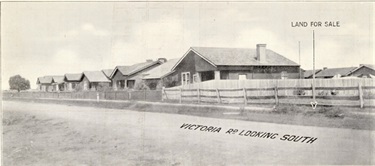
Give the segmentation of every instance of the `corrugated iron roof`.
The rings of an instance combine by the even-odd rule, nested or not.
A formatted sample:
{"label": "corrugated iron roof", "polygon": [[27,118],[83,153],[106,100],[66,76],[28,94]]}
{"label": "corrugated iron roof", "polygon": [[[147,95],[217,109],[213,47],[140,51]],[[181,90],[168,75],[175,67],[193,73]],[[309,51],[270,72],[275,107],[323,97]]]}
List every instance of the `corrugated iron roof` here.
{"label": "corrugated iron roof", "polygon": [[56,83],[61,84],[59,83],[64,83],[64,76],[52,76],[53,82]]}
{"label": "corrugated iron roof", "polygon": [[174,65],[178,62],[179,59],[171,59],[166,62],[162,64],[161,65],[156,67],[145,73],[146,76],[142,79],[159,79],[171,73],[172,73],[172,69]]}
{"label": "corrugated iron roof", "polygon": [[346,67],[344,68],[331,68],[325,69],[316,74],[316,77],[332,77],[339,74],[342,76],[344,76],[350,73],[353,70],[357,68],[355,67]]}
{"label": "corrugated iron roof", "polygon": [[[304,78],[307,78],[312,76],[313,74],[313,70],[305,70],[304,73]],[[316,74],[322,70],[323,69],[316,69],[315,71],[315,75]]]}
{"label": "corrugated iron roof", "polygon": [[53,76],[45,76],[41,77],[38,77],[37,84],[39,82],[41,84],[51,84],[53,81]]}
{"label": "corrugated iron roof", "polygon": [[256,49],[242,48],[227,48],[205,47],[192,47],[191,49],[199,54],[204,57],[211,62],[216,65],[231,66],[244,66],[275,65],[282,65],[295,66],[299,66],[298,64],[273,51],[269,49],[266,49],[266,55],[265,62],[263,63],[256,59],[257,57],[256,53]]}
{"label": "corrugated iron roof", "polygon": [[65,74],[65,79],[68,81],[81,81],[83,74],[81,73],[67,73],[69,74]]}
{"label": "corrugated iron roof", "polygon": [[148,67],[156,64],[157,63],[161,63],[158,61],[154,61],[150,62],[147,62],[139,63],[129,66],[117,66],[113,72],[112,71],[111,77],[113,77],[113,75],[116,71],[117,70],[119,71],[124,75],[128,76],[136,73],[143,70],[144,69],[148,68]]}
{"label": "corrugated iron roof", "polygon": [[111,73],[113,72],[113,69],[103,69],[102,71],[108,79],[109,78],[110,78]]}
{"label": "corrugated iron roof", "polygon": [[83,74],[89,81],[90,82],[111,82],[105,75],[102,71],[84,71]]}

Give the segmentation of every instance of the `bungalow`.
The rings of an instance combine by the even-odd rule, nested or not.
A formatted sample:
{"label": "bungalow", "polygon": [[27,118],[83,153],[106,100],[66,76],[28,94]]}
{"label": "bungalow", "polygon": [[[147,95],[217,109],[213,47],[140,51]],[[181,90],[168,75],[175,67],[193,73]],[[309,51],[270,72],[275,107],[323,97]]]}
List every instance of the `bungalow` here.
{"label": "bungalow", "polygon": [[163,87],[171,87],[175,86],[178,80],[177,81],[177,77],[166,77],[173,73],[172,68],[178,61],[180,59],[170,59],[170,60],[150,70],[144,74],[143,80],[144,80],[146,85],[152,90],[157,89],[159,89]]}
{"label": "bungalow", "polygon": [[82,73],[72,73],[68,74],[65,74],[64,80],[65,84],[65,87],[66,91],[74,91],[76,88],[80,83],[82,79],[83,75]]}
{"label": "bungalow", "polygon": [[65,87],[64,89],[65,86],[64,81],[64,76],[52,76],[52,81],[53,91],[64,91]]}
{"label": "bungalow", "polygon": [[113,85],[111,78],[110,79],[111,74],[113,71],[113,69],[103,69],[102,71],[104,74],[111,82],[109,86],[110,87],[112,87],[112,83]]}
{"label": "bungalow", "polygon": [[53,90],[53,86],[52,85],[53,81],[52,76],[44,76],[42,77],[38,77],[37,80],[36,84],[37,84],[39,90],[44,92],[48,92]]}
{"label": "bungalow", "polygon": [[156,61],[149,60],[145,61],[147,62],[139,63],[129,66],[116,66],[116,67],[112,72],[110,76],[110,77],[112,81],[112,86],[114,90],[118,90],[125,89],[129,88],[130,89],[134,88],[136,81],[138,81],[142,79],[144,73],[152,69],[157,66],[158,66],[167,60],[164,58],[160,58]]}
{"label": "bungalow", "polygon": [[80,85],[80,88],[81,86],[83,90],[92,90],[94,91],[109,88],[111,82],[105,75],[102,71],[84,71]]}
{"label": "bungalow", "polygon": [[[313,70],[305,70],[303,73],[303,78],[308,79],[313,78],[313,72],[314,74]],[[323,70],[321,69],[316,69],[315,71],[315,75],[321,71]]]}
{"label": "bungalow", "polygon": [[257,49],[239,48],[224,48],[202,47],[191,47],[184,55],[174,66],[172,69],[174,73],[168,76],[169,77],[177,76],[179,81],[177,84],[181,85],[210,80],[223,80],[230,79],[234,80],[255,79],[278,79],[299,78],[300,65],[271,50],[266,49],[266,44],[257,44]]}
{"label": "bungalow", "polygon": [[367,64],[360,64],[360,66],[349,73],[348,76],[351,76],[365,78],[373,78],[375,75],[375,65]]}
{"label": "bungalow", "polygon": [[348,76],[352,71],[356,69],[356,67],[352,67],[336,68],[326,68],[325,66],[325,68],[316,74],[315,77],[316,78],[324,79],[325,78],[339,78],[344,76]]}

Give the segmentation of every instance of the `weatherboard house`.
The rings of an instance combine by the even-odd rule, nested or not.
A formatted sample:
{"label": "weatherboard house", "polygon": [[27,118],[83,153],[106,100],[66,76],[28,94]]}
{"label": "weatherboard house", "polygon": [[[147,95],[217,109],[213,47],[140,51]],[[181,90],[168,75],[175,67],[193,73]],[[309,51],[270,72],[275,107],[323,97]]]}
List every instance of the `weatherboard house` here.
{"label": "weatherboard house", "polygon": [[65,85],[64,76],[52,76],[52,81],[53,91],[59,92],[60,91],[65,91]]}
{"label": "weatherboard house", "polygon": [[65,89],[67,91],[72,91],[76,90],[76,88],[80,83],[82,79],[83,75],[83,73],[68,73],[64,75]]}
{"label": "weatherboard house", "polygon": [[344,76],[348,76],[350,73],[352,71],[356,69],[356,67],[351,67],[335,68],[326,68],[326,67],[322,69],[324,70],[319,71],[315,76],[315,78],[323,79],[330,78],[339,78]]}
{"label": "weatherboard house", "polygon": [[351,71],[350,72],[348,75],[353,77],[370,78],[374,78],[375,74],[375,65],[371,64],[359,64],[361,65],[357,68]]}
{"label": "weatherboard house", "polygon": [[108,79],[102,71],[84,71],[82,75],[82,79],[79,85],[81,90],[87,91],[89,90],[94,91],[108,89],[110,86],[111,81]]}
{"label": "weatherboard house", "polygon": [[160,89],[163,87],[171,87],[175,86],[178,80],[177,81],[177,77],[167,77],[170,75],[175,72],[172,69],[173,66],[177,63],[179,59],[171,59],[166,62],[152,69],[145,73],[144,74],[143,81],[144,79],[145,83],[151,90]]}
{"label": "weatherboard house", "polygon": [[38,77],[37,80],[36,85],[37,83],[38,89],[39,90],[44,92],[48,92],[53,91],[53,84],[52,86],[53,81],[53,77],[51,76],[44,76],[42,77]]}
{"label": "weatherboard house", "polygon": [[178,61],[172,68],[173,73],[167,77],[177,77],[177,85],[182,85],[211,80],[234,80],[257,79],[282,79],[299,78],[300,65],[273,51],[266,48],[266,44],[257,44],[256,49],[246,48],[226,48],[204,47],[191,47]]}
{"label": "weatherboard house", "polygon": [[141,81],[144,75],[144,73],[165,62],[167,60],[164,58],[160,58],[156,61],[149,60],[145,61],[147,62],[139,63],[129,66],[116,66],[114,70],[112,72],[110,76],[110,78],[112,81],[112,86],[113,90],[133,89],[137,82]]}

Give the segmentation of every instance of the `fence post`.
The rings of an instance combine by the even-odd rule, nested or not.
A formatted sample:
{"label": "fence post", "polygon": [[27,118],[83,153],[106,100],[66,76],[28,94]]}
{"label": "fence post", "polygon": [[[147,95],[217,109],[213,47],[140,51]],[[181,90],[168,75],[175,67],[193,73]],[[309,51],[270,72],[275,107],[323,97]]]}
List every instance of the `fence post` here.
{"label": "fence post", "polygon": [[180,88],[180,92],[179,103],[182,103],[182,88]]}
{"label": "fence post", "polygon": [[97,91],[96,96],[97,102],[99,102],[99,93]]}
{"label": "fence post", "polygon": [[220,90],[216,88],[217,97],[218,103],[221,103],[220,95],[219,91]]}
{"label": "fence post", "polygon": [[363,95],[362,86],[361,88],[361,83],[358,84],[358,89],[360,104],[360,108],[363,108],[364,104]]}
{"label": "fence post", "polygon": [[114,100],[116,100],[117,96],[117,92],[115,90],[114,92]]}
{"label": "fence post", "polygon": [[162,87],[161,96],[162,94],[161,98],[162,96],[161,100],[164,101],[164,87]]}
{"label": "fence post", "polygon": [[278,93],[278,86],[276,85],[274,89],[275,100],[275,104],[278,105],[279,104]]}
{"label": "fence post", "polygon": [[200,90],[198,86],[197,91],[198,104],[199,102],[200,104]]}
{"label": "fence post", "polygon": [[244,97],[243,95],[244,99],[244,104],[247,105],[247,92],[245,88],[243,88],[243,93]]}
{"label": "fence post", "polygon": [[133,99],[132,98],[131,91],[128,91],[129,100]]}
{"label": "fence post", "polygon": [[144,88],[144,100],[146,100],[146,90]]}

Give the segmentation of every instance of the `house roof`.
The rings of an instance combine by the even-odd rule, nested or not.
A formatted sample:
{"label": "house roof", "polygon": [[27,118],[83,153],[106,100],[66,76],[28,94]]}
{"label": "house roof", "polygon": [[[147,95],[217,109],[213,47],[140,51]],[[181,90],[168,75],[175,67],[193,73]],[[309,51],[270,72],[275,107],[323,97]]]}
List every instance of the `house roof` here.
{"label": "house roof", "polygon": [[103,69],[102,71],[108,79],[109,77],[110,79],[111,72],[112,74],[113,69]]}
{"label": "house roof", "polygon": [[58,84],[63,83],[64,83],[64,76],[52,76],[53,82]]}
{"label": "house roof", "polygon": [[53,80],[52,76],[44,76],[42,77],[38,77],[37,82],[37,84],[51,84]]}
{"label": "house roof", "polygon": [[90,82],[111,82],[105,75],[102,71],[84,71],[83,74],[89,81]]}
{"label": "house roof", "polygon": [[339,75],[344,76],[348,74],[353,70],[357,68],[355,67],[347,67],[343,68],[330,68],[323,70],[316,74],[316,77],[332,77],[338,74],[341,74]]}
{"label": "house roof", "polygon": [[[313,74],[313,70],[305,70],[304,73],[304,78],[307,78],[312,76]],[[318,73],[323,70],[321,69],[316,69],[315,72],[316,75]]]}
{"label": "house roof", "polygon": [[156,67],[145,73],[146,76],[142,79],[159,79],[164,77],[172,73],[173,73],[172,68],[178,61],[180,59],[171,59],[166,62],[162,64],[161,65]]}
{"label": "house roof", "polygon": [[272,66],[299,66],[298,64],[273,51],[269,49],[266,49],[266,59],[264,63],[263,63],[256,59],[257,55],[256,54],[256,49],[244,48],[228,48],[206,47],[191,47],[188,51],[176,64],[173,69],[177,66],[188,53],[192,51],[216,67],[217,66]]}
{"label": "house roof", "polygon": [[116,72],[117,71],[119,71],[124,75],[128,76],[134,74],[143,70],[149,67],[158,63],[161,63],[158,61],[154,61],[150,62],[147,62],[139,63],[129,66],[116,66],[116,67],[112,72],[110,76],[112,78]]}
{"label": "house roof", "polygon": [[69,74],[65,74],[65,79],[68,81],[81,81],[83,74],[81,73],[67,73]]}
{"label": "house roof", "polygon": [[361,64],[359,67],[351,71],[348,75],[349,75],[362,68],[366,67],[370,69],[375,70],[375,65],[371,64]]}

